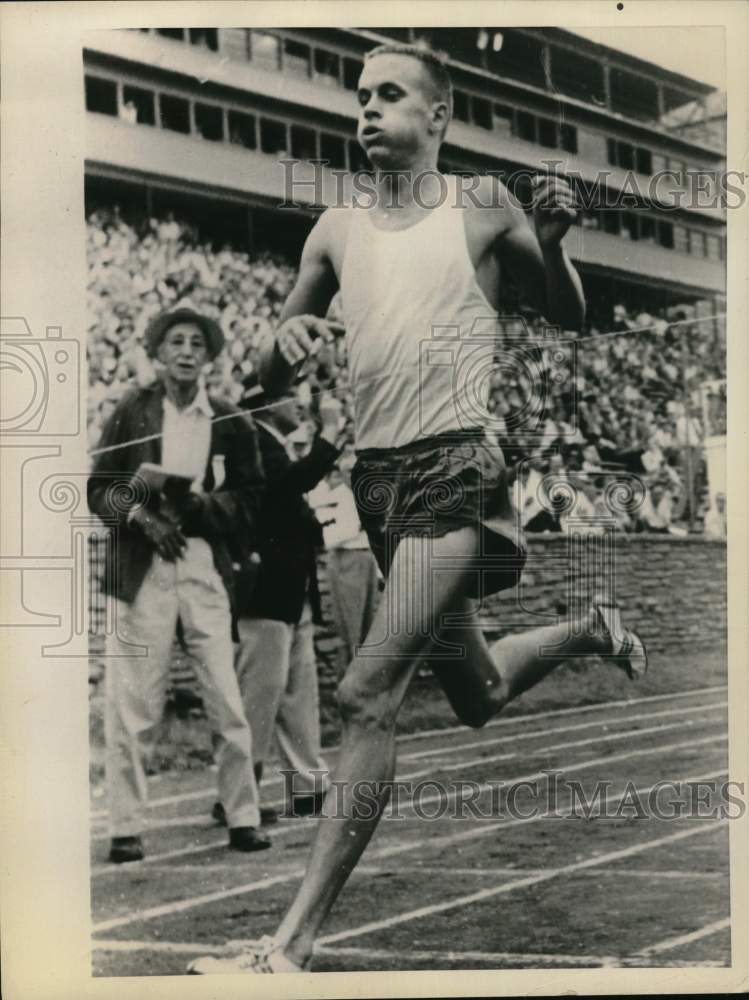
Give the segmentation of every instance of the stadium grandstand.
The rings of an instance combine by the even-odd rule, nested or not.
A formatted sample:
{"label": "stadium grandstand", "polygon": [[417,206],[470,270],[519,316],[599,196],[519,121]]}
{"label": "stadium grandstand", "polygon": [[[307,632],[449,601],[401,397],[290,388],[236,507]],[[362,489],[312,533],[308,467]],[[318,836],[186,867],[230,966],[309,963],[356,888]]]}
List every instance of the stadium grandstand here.
{"label": "stadium grandstand", "polygon": [[[236,399],[254,363],[257,336],[273,322],[292,286],[302,244],[316,217],[338,190],[331,173],[367,170],[368,164],[356,140],[356,83],[366,50],[386,40],[417,42],[447,53],[454,85],[454,114],[443,150],[443,170],[463,174],[497,172],[523,201],[531,175],[550,160],[576,185],[583,210],[564,242],[585,283],[589,329],[574,364],[580,436],[566,457],[570,469],[607,464],[661,477],[661,487],[674,492],[675,510],[694,528],[707,481],[704,458],[693,446],[690,422],[711,413],[711,427],[700,425],[700,440],[721,441],[725,406],[725,213],[717,182],[724,167],[725,101],[713,88],[561,29],[483,28],[267,29],[165,28],[103,32],[90,36],[84,51],[86,119],[86,197],[89,263],[89,421],[92,442],[123,388],[144,368],[140,339],[148,318],[164,306],[187,296],[220,318],[230,346],[213,376],[214,386]],[[302,394],[343,385],[346,359],[340,349],[323,353]],[[325,162],[322,185],[297,184],[290,207],[283,159]],[[496,375],[493,402],[498,417],[522,406],[524,388]],[[543,436],[550,444],[569,417],[569,367],[566,388],[554,388],[557,399]],[[705,177],[702,198],[692,196],[696,172]],[[517,315],[518,305],[508,287],[505,312]],[[598,338],[598,333],[627,332],[624,338]]]}

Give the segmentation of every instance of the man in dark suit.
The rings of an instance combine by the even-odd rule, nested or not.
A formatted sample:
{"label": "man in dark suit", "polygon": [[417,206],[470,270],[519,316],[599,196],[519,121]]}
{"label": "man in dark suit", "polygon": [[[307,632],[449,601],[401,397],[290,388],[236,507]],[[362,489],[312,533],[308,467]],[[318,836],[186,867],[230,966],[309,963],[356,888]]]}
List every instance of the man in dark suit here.
{"label": "man in dark suit", "polygon": [[[114,605],[116,628],[108,643],[106,677],[106,772],[110,803],[111,861],[123,863],[143,858],[142,835],[146,797],[144,762],[153,744],[165,703],[171,649],[178,621],[187,647],[195,659],[206,710],[214,732],[219,791],[227,813],[231,848],[247,852],[271,846],[257,831],[260,824],[257,785],[253,773],[251,737],[233,667],[233,568],[247,555],[264,484],[257,432],[248,416],[227,402],[208,398],[201,376],[203,367],[220,353],[225,340],[217,323],[186,305],[154,318],[146,331],[147,352],[160,363],[162,374],[152,386],[128,390],[103,429],[88,487],[89,508],[111,526],[104,587]],[[142,462],[154,465],[148,481]]]}
{"label": "man in dark suit", "polygon": [[[294,772],[290,795],[293,812],[298,815],[319,812],[327,783],[320,748],[317,676],[313,640],[313,622],[320,617],[315,551],[323,545],[322,529],[305,496],[329,472],[341,452],[337,446],[343,404],[331,397],[320,401],[321,428],[308,453],[300,460],[292,451],[287,437],[300,425],[300,414],[295,398],[270,398],[257,387],[247,393],[244,403],[253,408],[266,478],[266,489],[259,514],[257,536],[260,562],[257,580],[252,590],[238,596],[240,642],[235,663],[245,710],[253,735],[253,745],[258,781],[275,731],[287,768]],[[263,810],[266,822],[274,818],[269,810]]]}

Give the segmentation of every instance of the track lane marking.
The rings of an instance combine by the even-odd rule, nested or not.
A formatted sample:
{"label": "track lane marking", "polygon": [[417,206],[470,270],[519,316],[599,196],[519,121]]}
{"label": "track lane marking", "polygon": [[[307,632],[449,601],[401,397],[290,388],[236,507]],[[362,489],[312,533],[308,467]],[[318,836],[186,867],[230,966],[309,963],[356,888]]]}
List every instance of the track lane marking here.
{"label": "track lane marking", "polygon": [[[634,958],[621,959],[614,956],[598,956],[558,954],[467,951],[443,951],[423,950],[402,952],[389,950],[331,946],[316,948],[315,955],[328,955],[334,957],[359,957],[385,960],[406,961],[413,959],[432,962],[444,961],[447,957],[450,961],[478,962],[495,965],[510,964],[514,965],[521,964],[531,969],[534,963],[543,965],[592,966],[605,966],[614,967],[633,964]],[[126,941],[114,939],[94,941],[93,952],[124,953],[150,952],[164,954],[184,955],[207,954],[220,956],[233,954],[237,949],[232,945],[217,945],[206,942],[178,942]],[[725,963],[714,961],[679,961],[669,964],[669,968],[725,967]]]}
{"label": "track lane marking", "polygon": [[[644,728],[611,732],[581,740],[563,742],[541,747],[528,751],[524,756],[533,756],[559,750],[577,748],[603,742],[629,738],[635,736],[670,731],[692,725],[692,719],[685,724],[680,722]],[[446,772],[459,770],[463,768],[498,762],[504,760],[516,759],[520,754],[512,752],[496,755],[492,755],[460,761],[452,764],[434,764],[430,767],[404,775],[398,780],[405,780],[419,778],[428,775],[436,775]]]}
{"label": "track lane marking", "polygon": [[[131,924],[143,922],[235,896],[256,892],[275,885],[296,880],[304,874],[304,867],[298,867],[282,875],[274,876],[197,896],[111,918],[92,925],[92,932],[96,933]],[[492,833],[499,828],[505,829],[540,821],[544,815],[537,815],[526,818],[520,818],[493,823],[462,833],[398,844],[372,852],[370,860],[381,859],[435,845],[447,846]],[[677,779],[682,783],[706,779],[724,771],[714,769],[700,775]],[[610,757],[584,762],[569,770],[579,770],[602,761],[612,761],[614,757]],[[660,753],[670,749],[682,749],[687,746],[695,746],[692,742],[657,748]],[[612,804],[624,797],[624,793],[609,799]],[[619,759],[627,759],[639,752],[619,755]],[[572,808],[560,811],[559,815],[572,815]],[[646,794],[654,785],[644,789],[637,789],[642,794]],[[147,859],[136,864],[145,866]]]}
{"label": "track lane marking", "polygon": [[[706,715],[727,708],[726,702],[684,710],[678,709],[655,713],[646,713],[624,719],[604,720],[548,730],[510,736],[491,741],[479,741],[475,744],[467,744],[457,747],[444,748],[438,751],[429,751],[424,755],[452,756],[453,752],[465,749],[479,749],[485,746],[521,739],[530,739],[536,736],[549,736],[559,732],[568,732],[603,725],[644,721],[648,719],[696,714]],[[400,780],[410,780],[434,774],[516,758],[519,754],[511,752],[505,754],[493,755],[461,761],[446,765],[434,765],[430,768],[419,770],[396,776]],[[618,730],[580,741],[566,742],[544,746],[537,752],[545,752],[588,745],[606,739],[621,739],[628,735],[643,734],[682,728],[679,723],[670,725],[628,730]],[[169,817],[149,822],[144,832],[166,828],[177,828],[181,826],[203,826],[209,829],[213,826],[207,813]],[[110,835],[108,831],[93,833],[92,842],[108,839]],[[267,803],[272,807],[285,805],[285,798]],[[401,760],[412,759],[404,756]],[[692,724],[690,719],[686,725]]]}
{"label": "track lane marking", "polygon": [[[643,713],[632,716],[601,719],[548,729],[538,729],[533,731],[507,735],[487,740],[476,740],[470,743],[450,745],[449,752],[457,752],[521,740],[527,740],[535,737],[581,730],[603,725],[627,723],[676,716],[688,716],[712,709],[727,709],[729,704],[725,701],[688,708],[680,708],[651,713]],[[400,756],[399,760],[406,761],[419,760],[432,757],[437,757],[448,752],[448,748],[437,748]]]}
{"label": "track lane marking", "polygon": [[[213,840],[206,844],[198,844],[174,849],[147,856],[140,864],[147,864],[211,850],[221,843],[217,840]],[[606,734],[585,740],[566,742],[543,748],[543,753],[578,746],[582,746],[617,738],[624,738],[624,734]],[[486,764],[511,759],[515,754],[502,754],[443,768],[442,770],[455,770],[478,763]],[[457,792],[449,792],[444,796],[439,792],[430,795],[421,795],[418,802],[422,806],[443,800],[450,802],[456,797]],[[625,730],[625,734],[636,736],[666,729],[682,729],[677,723],[669,726],[658,726],[645,729],[636,729],[629,732]],[[273,838],[303,829],[310,819],[288,826],[283,826],[273,833]],[[113,873],[117,869],[111,864],[95,865],[91,870],[91,877]],[[400,776],[396,775],[397,780],[405,781],[435,773],[430,769]],[[545,777],[545,771],[538,771],[532,774],[510,779],[514,781],[536,781]],[[108,839],[109,834],[103,833],[91,838],[94,843]],[[387,806],[382,818],[387,819],[392,816],[392,806]],[[485,782],[480,786],[482,793],[490,790],[493,786]],[[188,824],[183,821],[174,823],[170,821],[167,825],[175,827]],[[619,760],[618,755],[610,755],[602,760]],[[413,809],[413,803],[402,803],[404,809]],[[645,751],[636,751],[632,754],[652,752],[654,748],[645,748]],[[146,827],[146,831],[160,828],[159,823],[154,826]],[[567,771],[576,769],[568,766]],[[700,741],[694,741],[694,745],[698,745]]]}
{"label": "track lane marking", "polygon": [[[633,705],[692,697],[707,694],[727,691],[727,685],[716,685],[689,691],[655,695],[636,698],[615,700],[589,705],[580,706],[494,719],[489,721],[483,730],[538,719],[554,717],[618,707],[625,708]],[[209,796],[215,794],[215,786],[201,790],[197,790],[187,793],[178,793],[149,800],[148,808],[156,808],[161,805],[170,804]],[[469,731],[467,726],[460,725],[437,729],[425,730],[412,734],[400,734],[396,736],[397,743]],[[92,820],[105,818],[108,814],[108,809],[100,809],[89,813]],[[340,749],[340,744],[325,749],[329,753],[333,753]],[[265,783],[269,785],[278,783],[281,779],[276,779]]]}
{"label": "track lane marking", "polygon": [[490,887],[418,908],[322,937],[319,942],[323,946],[381,930],[447,911],[468,906],[517,890],[540,884],[578,871],[595,868],[601,865],[626,858],[697,836],[705,835],[725,826],[728,820],[717,820],[697,829],[679,831],[673,834],[569,864],[535,875],[522,878]]}
{"label": "track lane marking", "polygon": [[730,927],[730,918],[724,918],[706,925],[695,931],[664,939],[635,953],[634,958],[645,957],[662,953],[696,941],[719,932]]}

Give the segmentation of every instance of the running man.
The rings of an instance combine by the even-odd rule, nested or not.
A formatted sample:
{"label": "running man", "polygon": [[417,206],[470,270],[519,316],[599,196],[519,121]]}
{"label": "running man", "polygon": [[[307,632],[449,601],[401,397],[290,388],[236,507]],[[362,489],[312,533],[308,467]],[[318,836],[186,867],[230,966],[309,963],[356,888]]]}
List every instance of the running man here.
{"label": "running man", "polygon": [[[478,626],[475,597],[514,586],[525,559],[524,542],[510,501],[503,453],[485,432],[490,413],[469,427],[460,400],[476,392],[468,383],[471,365],[420,365],[421,346],[436,326],[458,329],[462,338],[495,329],[501,276],[505,267],[516,275],[528,300],[550,321],[572,331],[582,328],[585,306],[580,280],[560,243],[576,215],[572,192],[561,179],[549,176],[535,183],[534,234],[524,214],[494,177],[476,178],[475,198],[456,199],[457,180],[437,173],[438,151],[452,113],[451,83],[440,57],[415,47],[387,44],[369,52],[358,84],[358,138],[375,169],[373,205],[327,209],[311,232],[303,251],[298,281],[283,309],[281,324],[264,354],[262,378],[275,391],[288,387],[327,329],[322,319],[337,288],[341,290],[354,404],[357,460],[351,479],[361,520],[388,583],[366,642],[359,650],[338,689],[344,733],[333,779],[344,784],[334,815],[321,817],[301,887],[275,934],[250,951],[230,959],[200,958],[188,970],[197,974],[307,971],[321,926],[370,839],[388,801],[395,772],[395,722],[408,685],[418,667],[430,663],[459,719],[478,727],[567,658],[594,653],[608,655],[633,678],[646,670],[645,650],[637,636],[622,628],[616,604],[597,598],[584,618],[505,637],[489,647]],[[356,815],[352,792],[358,782],[377,782],[379,811],[373,816]],[[397,191],[400,175],[411,179]]]}

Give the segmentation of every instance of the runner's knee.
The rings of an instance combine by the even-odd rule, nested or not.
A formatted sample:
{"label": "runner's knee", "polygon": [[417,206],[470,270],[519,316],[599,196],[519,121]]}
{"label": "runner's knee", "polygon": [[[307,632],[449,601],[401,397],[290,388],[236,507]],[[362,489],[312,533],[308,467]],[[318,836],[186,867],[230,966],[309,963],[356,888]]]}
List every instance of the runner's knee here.
{"label": "runner's knee", "polygon": [[396,709],[393,698],[386,692],[369,690],[353,672],[349,671],[339,685],[337,695],[340,714],[344,723],[356,725],[363,728],[385,730],[393,729],[395,723]]}

